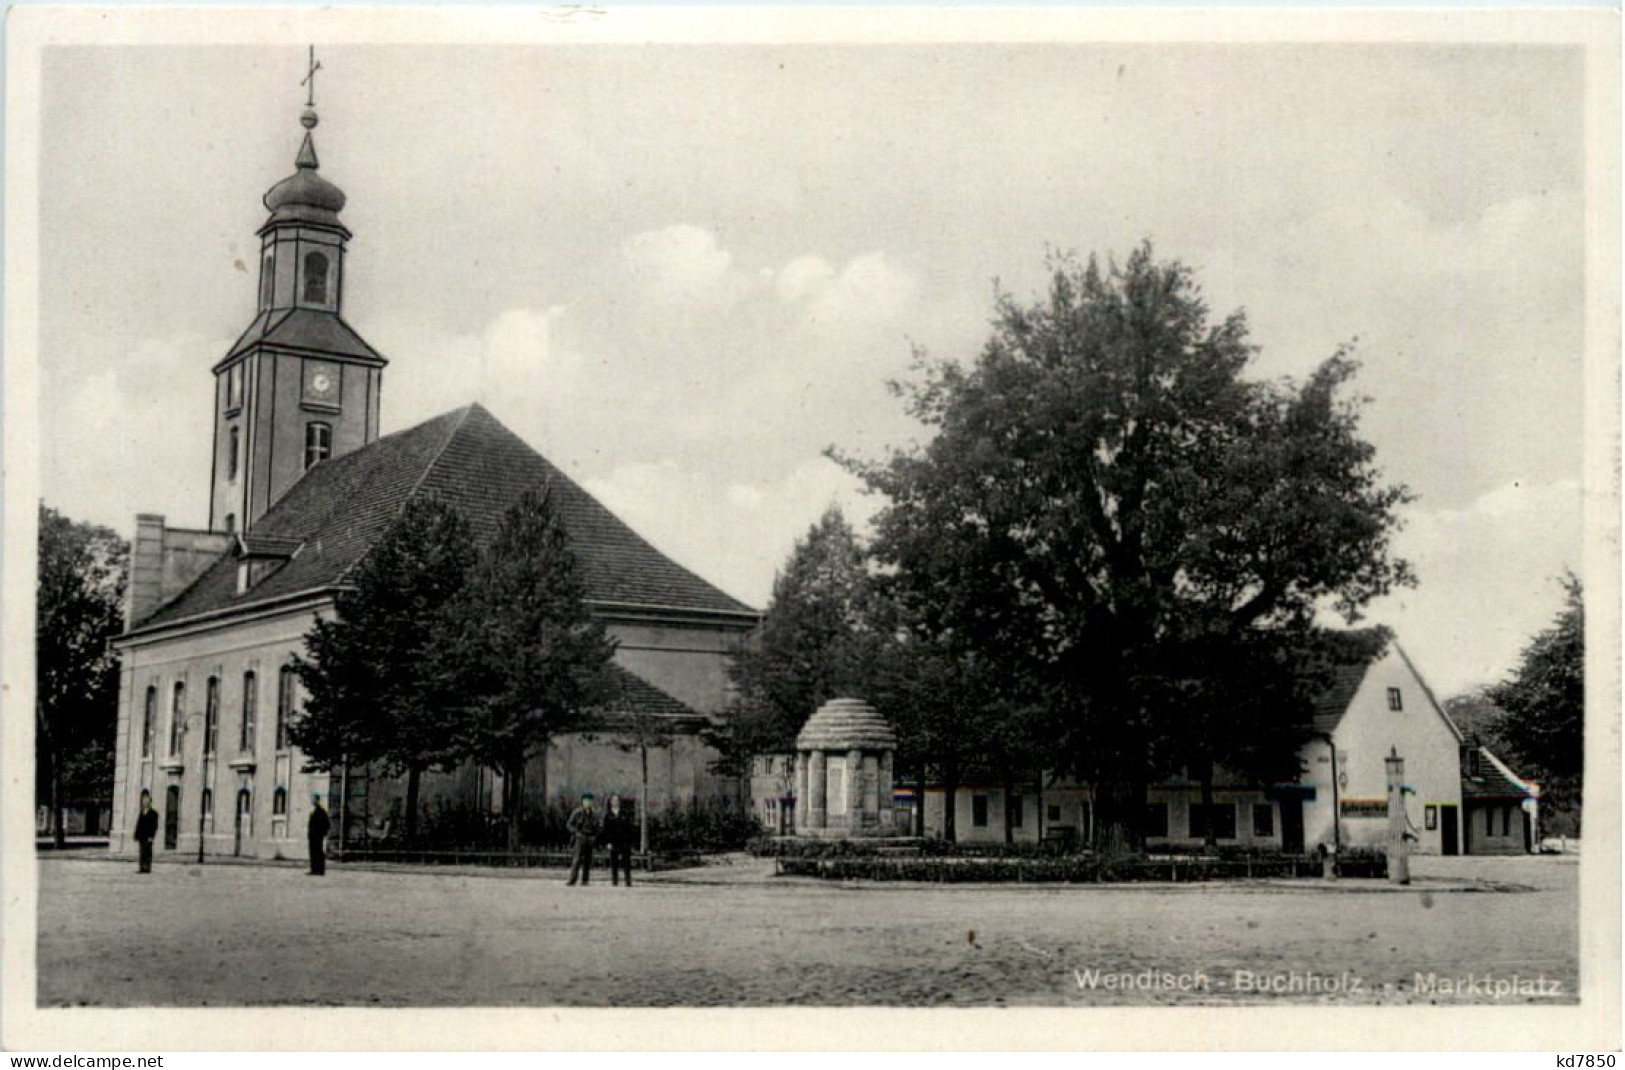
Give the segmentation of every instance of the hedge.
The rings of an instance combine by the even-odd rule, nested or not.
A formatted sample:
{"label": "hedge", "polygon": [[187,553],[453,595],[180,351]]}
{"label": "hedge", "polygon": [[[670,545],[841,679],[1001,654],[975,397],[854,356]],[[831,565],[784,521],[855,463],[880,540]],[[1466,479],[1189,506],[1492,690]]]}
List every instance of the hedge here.
{"label": "hedge", "polygon": [[[777,863],[780,874],[839,880],[913,881],[935,883],[987,882],[1040,883],[1175,882],[1254,878],[1322,877],[1322,867],[1319,858],[1298,856],[1263,856],[1239,858],[1142,856],[1109,862],[1086,854],[1052,858],[834,857],[782,857]],[[1386,860],[1380,855],[1346,857],[1338,867],[1341,877],[1386,877]]]}

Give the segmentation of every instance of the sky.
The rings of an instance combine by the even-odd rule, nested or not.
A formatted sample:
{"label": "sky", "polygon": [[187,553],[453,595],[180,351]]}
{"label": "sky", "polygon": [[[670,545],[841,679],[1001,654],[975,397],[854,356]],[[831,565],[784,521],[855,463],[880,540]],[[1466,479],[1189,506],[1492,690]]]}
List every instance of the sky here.
{"label": "sky", "polygon": [[[321,173],[348,193],[345,319],[390,360],[382,396],[385,433],[477,399],[673,558],[758,607],[798,536],[832,503],[861,523],[880,505],[821,453],[830,445],[867,457],[919,437],[885,382],[908,375],[912,348],[969,362],[987,336],[997,286],[1025,298],[1042,289],[1047,249],[1123,256],[1143,239],[1192,267],[1216,316],[1245,307],[1259,354],[1249,375],[1304,377],[1343,343],[1355,343],[1366,434],[1386,477],[1416,492],[1395,549],[1414,564],[1420,584],[1372,605],[1443,696],[1506,676],[1525,642],[1560,610],[1562,570],[1582,571],[1585,145],[1582,56],[1558,47],[1429,45],[604,45],[323,48],[316,92]],[[41,135],[40,296],[42,498],[71,516],[131,532],[136,512],[160,512],[176,527],[207,523],[212,366],[252,318],[262,193],[294,169],[306,49],[287,47],[54,47],[45,54]]]}

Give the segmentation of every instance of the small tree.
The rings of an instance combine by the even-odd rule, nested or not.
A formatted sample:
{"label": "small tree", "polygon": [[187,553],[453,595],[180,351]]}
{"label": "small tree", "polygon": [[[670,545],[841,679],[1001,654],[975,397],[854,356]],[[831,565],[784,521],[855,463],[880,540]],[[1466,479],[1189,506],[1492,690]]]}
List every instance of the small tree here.
{"label": "small tree", "polygon": [[649,824],[649,795],[650,789],[649,758],[650,751],[670,747],[675,739],[669,722],[657,715],[646,711],[635,711],[619,714],[615,726],[622,740],[616,745],[625,751],[636,751],[640,764],[640,782],[638,806],[640,853],[647,854],[650,849]]}
{"label": "small tree", "polygon": [[550,741],[557,735],[584,727],[591,711],[601,708],[614,691],[608,667],[616,646],[585,605],[583,585],[550,490],[525,493],[502,518],[492,539],[482,550],[465,587],[452,606],[433,660],[443,693],[457,693],[459,706],[455,729],[459,751],[503,775],[503,805],[510,850],[519,850],[526,764],[535,756],[544,755],[542,794],[545,799],[545,754]]}
{"label": "small tree", "polygon": [[708,736],[732,771],[742,775],[753,755],[791,749],[802,725],[823,702],[848,694],[865,694],[870,686],[877,641],[874,622],[875,598],[863,548],[839,509],[832,505],[798,542],[775,580],[772,599],[759,629],[733,657],[729,670],[736,697],[724,713],[723,731]]}
{"label": "small tree", "polygon": [[1518,668],[1510,678],[1489,690],[1488,698],[1505,713],[1493,726],[1495,735],[1522,773],[1539,780],[1553,809],[1579,811],[1583,794],[1585,693],[1584,684],[1584,601],[1582,583],[1571,571],[1562,579],[1566,604],[1551,627],[1537,635],[1523,651]]}
{"label": "small tree", "polygon": [[416,836],[421,772],[451,762],[457,756],[450,712],[453,695],[432,665],[433,638],[445,627],[448,605],[461,590],[477,553],[470,526],[459,511],[434,495],[417,496],[349,576],[351,586],[337,596],[334,619],[316,621],[305,639],[306,655],[294,663],[307,695],[303,711],[292,717],[288,735],[315,768],[330,769],[348,762],[380,762],[385,773],[407,775],[405,821],[407,838]]}
{"label": "small tree", "polygon": [[39,507],[38,580],[36,591],[36,795],[49,804],[53,837],[60,846],[66,837],[63,816],[66,790],[98,793],[112,784],[118,698],[118,662],[108,643],[122,631],[124,594],[128,569],[128,544],[108,528],[75,522],[41,503]]}

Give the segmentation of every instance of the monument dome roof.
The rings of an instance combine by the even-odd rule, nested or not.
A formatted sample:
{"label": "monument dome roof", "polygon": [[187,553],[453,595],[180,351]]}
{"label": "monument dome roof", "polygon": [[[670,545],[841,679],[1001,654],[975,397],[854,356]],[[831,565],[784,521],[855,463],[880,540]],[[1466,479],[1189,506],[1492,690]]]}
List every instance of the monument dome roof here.
{"label": "monument dome roof", "polygon": [[842,750],[855,749],[878,750],[895,749],[897,742],[895,731],[880,713],[863,700],[854,698],[838,698],[825,703],[808,720],[797,737],[797,750]]}

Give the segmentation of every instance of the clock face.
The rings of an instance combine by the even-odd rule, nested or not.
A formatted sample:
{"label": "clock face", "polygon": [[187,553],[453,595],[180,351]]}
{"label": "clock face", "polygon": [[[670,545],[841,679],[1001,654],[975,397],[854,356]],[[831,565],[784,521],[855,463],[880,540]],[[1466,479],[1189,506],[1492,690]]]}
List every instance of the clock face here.
{"label": "clock face", "polygon": [[304,392],[306,400],[338,405],[340,393],[340,373],[338,367],[328,364],[311,362],[305,365]]}

